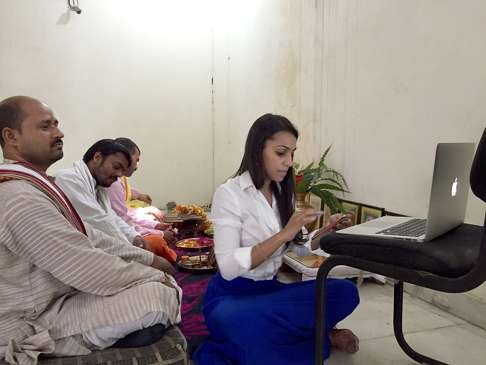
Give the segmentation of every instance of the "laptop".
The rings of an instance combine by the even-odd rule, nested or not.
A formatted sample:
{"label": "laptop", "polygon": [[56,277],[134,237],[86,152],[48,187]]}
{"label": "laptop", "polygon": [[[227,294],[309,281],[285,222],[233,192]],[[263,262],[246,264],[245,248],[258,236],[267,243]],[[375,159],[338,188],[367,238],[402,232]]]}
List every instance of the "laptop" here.
{"label": "laptop", "polygon": [[366,235],[384,238],[396,238],[420,242],[430,241],[463,223],[465,215],[469,186],[469,174],[472,162],[474,150],[474,143],[438,143],[436,151],[430,199],[427,220],[414,217],[406,217],[386,216],[344,229],[336,232],[340,234]]}

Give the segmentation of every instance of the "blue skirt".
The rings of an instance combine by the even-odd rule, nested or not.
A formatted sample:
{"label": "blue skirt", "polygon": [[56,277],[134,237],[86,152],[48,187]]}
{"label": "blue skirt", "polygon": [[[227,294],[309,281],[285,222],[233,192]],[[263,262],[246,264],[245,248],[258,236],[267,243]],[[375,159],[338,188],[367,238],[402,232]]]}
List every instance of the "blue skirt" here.
{"label": "blue skirt", "polygon": [[[315,295],[315,281],[310,281],[286,284],[274,280],[256,281],[240,277],[230,281],[224,280],[218,272],[210,282],[205,296],[203,310],[210,337],[207,341],[203,342],[193,355],[193,360],[199,365],[270,365],[274,364],[285,365],[310,365],[314,363]],[[327,286],[326,326],[325,345],[323,351],[326,359],[330,354],[329,332],[340,321],[347,317],[359,305],[359,296],[356,286],[348,280],[328,279]]]}

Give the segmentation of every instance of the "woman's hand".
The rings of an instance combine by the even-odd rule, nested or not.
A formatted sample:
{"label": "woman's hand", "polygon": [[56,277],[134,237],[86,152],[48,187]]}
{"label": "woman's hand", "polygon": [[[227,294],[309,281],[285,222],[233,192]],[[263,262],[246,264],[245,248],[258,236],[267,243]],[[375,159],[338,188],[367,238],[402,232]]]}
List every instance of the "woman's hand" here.
{"label": "woman's hand", "polygon": [[312,250],[319,248],[319,242],[321,237],[326,234],[332,232],[349,227],[353,224],[352,214],[346,214],[338,213],[331,216],[328,224],[324,227],[317,231],[312,240],[311,245]]}
{"label": "woman's hand", "polygon": [[339,213],[332,215],[329,219],[329,223],[324,227],[317,231],[316,236],[322,235],[326,233],[335,231],[346,228],[352,225],[353,223],[351,214],[346,214]]}
{"label": "woman's hand", "polygon": [[352,214],[346,214],[338,213],[336,214],[335,214],[330,217],[328,226],[330,227],[330,230],[336,231],[342,229],[347,228],[353,225],[353,218]]}
{"label": "woman's hand", "polygon": [[251,254],[251,267],[252,269],[258,266],[274,253],[278,249],[283,245],[293,239],[302,228],[306,224],[313,222],[322,213],[310,208],[296,211],[292,215],[286,225],[281,231],[264,241],[252,247]]}
{"label": "woman's hand", "polygon": [[321,213],[312,208],[307,208],[297,211],[295,211],[284,228],[283,228],[282,232],[287,241],[291,241],[297,234],[301,230],[304,225],[315,221],[320,214]]}

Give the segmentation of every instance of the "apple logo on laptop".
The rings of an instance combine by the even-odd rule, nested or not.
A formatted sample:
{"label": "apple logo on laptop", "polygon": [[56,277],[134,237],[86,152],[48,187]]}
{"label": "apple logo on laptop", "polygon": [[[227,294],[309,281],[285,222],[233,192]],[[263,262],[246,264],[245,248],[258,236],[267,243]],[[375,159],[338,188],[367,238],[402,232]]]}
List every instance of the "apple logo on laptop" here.
{"label": "apple logo on laptop", "polygon": [[457,176],[452,184],[451,192],[451,196],[454,197],[456,196],[457,190],[458,181]]}

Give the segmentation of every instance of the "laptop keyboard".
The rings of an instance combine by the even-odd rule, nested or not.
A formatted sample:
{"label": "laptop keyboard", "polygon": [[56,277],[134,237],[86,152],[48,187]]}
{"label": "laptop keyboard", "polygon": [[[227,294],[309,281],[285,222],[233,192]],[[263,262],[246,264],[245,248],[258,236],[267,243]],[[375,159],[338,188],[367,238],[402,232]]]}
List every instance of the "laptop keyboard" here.
{"label": "laptop keyboard", "polygon": [[426,228],[426,219],[413,219],[406,222],[402,223],[381,231],[377,232],[378,234],[389,235],[393,235],[411,237],[418,237],[425,234]]}

